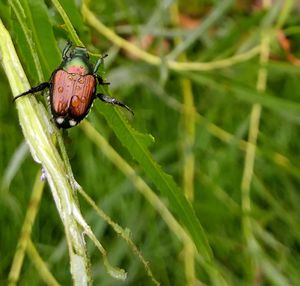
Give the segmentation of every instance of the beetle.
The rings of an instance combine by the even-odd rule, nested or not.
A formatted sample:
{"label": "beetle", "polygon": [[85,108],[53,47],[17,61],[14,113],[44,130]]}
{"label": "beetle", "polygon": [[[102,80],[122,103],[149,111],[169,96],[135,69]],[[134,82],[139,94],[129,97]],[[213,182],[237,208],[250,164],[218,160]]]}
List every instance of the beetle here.
{"label": "beetle", "polygon": [[53,72],[48,82],[44,82],[15,97],[14,101],[23,96],[36,93],[44,90],[48,87],[49,91],[49,96],[48,98],[53,118],[59,128],[67,129],[75,126],[86,117],[91,107],[94,100],[98,98],[104,102],[120,106],[128,110],[133,114],[133,111],[126,105],[116,99],[97,92],[97,85],[105,85],[110,83],[104,82],[102,77],[97,74],[98,69],[103,60],[107,55],[100,57],[94,65],[90,62],[88,53],[86,48],[77,46],[73,47],[72,43],[68,42],[62,52],[62,61],[58,68]]}

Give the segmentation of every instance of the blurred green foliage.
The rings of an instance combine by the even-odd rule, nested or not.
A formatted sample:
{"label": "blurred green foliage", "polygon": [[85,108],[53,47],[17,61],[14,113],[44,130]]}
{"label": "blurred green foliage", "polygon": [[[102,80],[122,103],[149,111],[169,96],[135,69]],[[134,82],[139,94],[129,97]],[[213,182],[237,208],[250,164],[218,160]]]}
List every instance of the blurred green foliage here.
{"label": "blurred green foliage", "polygon": [[[182,78],[191,83],[195,110],[198,114],[195,125],[194,142],[188,151],[195,163],[193,210],[201,223],[214,255],[214,266],[228,285],[298,285],[300,280],[300,196],[299,192],[300,170],[300,131],[300,69],[295,60],[291,62],[278,41],[277,33],[280,29],[289,39],[293,56],[300,58],[299,39],[300,28],[299,7],[292,1],[274,5],[267,11],[258,6],[257,1],[198,1],[178,1],[180,21],[174,24],[171,8],[175,1],[134,0],[88,1],[88,6],[100,21],[123,38],[138,45],[149,39],[143,49],[163,59],[160,67],[152,65],[121,49],[90,26],[80,11],[81,1],[61,0],[61,4],[81,41],[92,52],[97,54],[108,53],[103,75],[110,84],[112,95],[129,105],[136,114],[127,120],[136,130],[153,136],[155,140],[150,149],[155,159],[180,187],[184,184],[186,126],[184,122]],[[135,189],[129,177],[124,176],[85,134],[83,128],[77,127],[69,130],[66,145],[76,179],[93,199],[120,225],[130,229],[134,242],[138,245],[157,279],[164,285],[187,285],[182,244],[154,208]],[[6,283],[36,174],[40,167],[32,159],[23,139],[11,93],[4,71],[0,69],[0,89],[1,93],[0,120],[0,284]],[[51,1],[22,0],[20,5],[12,5],[13,1],[1,1],[0,6],[0,17],[10,32],[22,63],[32,85],[48,79],[60,62],[60,51],[70,36],[61,17]],[[36,222],[31,236],[40,254],[59,283],[66,286],[71,283],[68,258],[63,229],[50,193],[46,187]],[[110,262],[128,270],[127,285],[152,285],[151,281],[139,261],[124,242],[95,213],[84,201],[80,200],[82,212],[98,238],[108,251]],[[163,64],[180,44],[187,59],[192,62],[211,62],[242,53],[259,44],[265,32],[270,38],[270,56],[266,66],[267,84],[265,92],[257,91],[257,78],[261,67],[258,55],[234,65],[208,71],[174,71]],[[251,109],[256,102],[262,106],[254,168],[249,197],[251,201],[251,212],[245,214],[242,205],[242,180],[245,167],[245,150],[248,137]],[[87,119],[159,195],[156,183],[137,163],[118,139],[118,127],[113,131],[103,116],[111,109],[96,101]],[[89,248],[95,285],[121,285],[107,274],[98,253],[91,243]],[[29,259],[25,259],[19,285],[41,285],[38,273]],[[22,36],[23,28],[17,15],[22,15],[34,43],[43,72],[39,74],[27,42]],[[195,274],[198,280],[209,285],[214,284],[201,260],[196,258]],[[251,239],[243,232],[245,215],[251,219]],[[278,27],[280,17],[285,18],[282,27]],[[290,4],[292,8],[284,15],[285,7]],[[170,209],[177,218],[179,210]],[[192,28],[189,20],[197,23]],[[255,241],[253,249],[248,243]],[[163,195],[162,200],[168,205]]]}

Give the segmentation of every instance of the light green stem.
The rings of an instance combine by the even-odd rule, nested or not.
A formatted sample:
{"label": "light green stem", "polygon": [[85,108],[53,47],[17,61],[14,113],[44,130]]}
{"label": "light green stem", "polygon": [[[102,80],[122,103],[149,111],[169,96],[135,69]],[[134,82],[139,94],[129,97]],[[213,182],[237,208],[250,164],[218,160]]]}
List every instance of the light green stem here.
{"label": "light green stem", "polygon": [[[78,224],[73,214],[73,210],[77,208],[71,185],[66,174],[65,166],[52,140],[53,126],[49,120],[49,116],[43,105],[38,103],[33,97],[22,97],[16,101],[20,123],[24,136],[29,147],[33,158],[36,162],[41,164],[45,172],[58,211],[64,226],[69,251],[71,271],[74,285],[89,285],[91,281],[89,266],[89,261],[86,252],[85,242],[82,233],[82,229]],[[29,84],[16,52],[10,36],[0,19],[0,44],[1,62],[11,87],[14,97],[30,88]]]}
{"label": "light green stem", "polygon": [[17,247],[13,260],[11,268],[8,277],[8,285],[11,286],[16,285],[20,275],[24,259],[27,246],[30,240],[32,230],[35,219],[38,212],[41,199],[44,187],[44,182],[40,181],[41,172],[38,172],[37,176],[27,211],[25,217]]}
{"label": "light green stem", "polygon": [[[253,231],[251,213],[252,209],[251,204],[251,185],[253,177],[256,154],[256,147],[259,131],[259,126],[262,108],[260,104],[253,104],[250,117],[250,121],[247,145],[242,179],[241,184],[241,205],[243,213],[242,225],[245,239],[248,249],[250,266],[253,272],[257,271],[257,269],[259,262],[258,255],[260,250],[259,245],[256,240]],[[266,90],[267,80],[267,71],[266,66],[269,60],[270,46],[270,37],[267,32],[263,31],[261,39],[260,64],[256,87],[257,91],[262,93]],[[264,8],[269,8],[271,3],[267,0],[263,0]]]}
{"label": "light green stem", "polygon": [[[159,66],[163,65],[163,60],[159,57],[151,54],[143,50],[134,44],[124,39],[119,36],[113,31],[104,25],[87,6],[84,2],[82,5],[82,14],[86,19],[87,23],[93,27],[97,31],[108,39],[116,45],[133,54],[138,58],[152,65]],[[225,68],[236,64],[242,62],[246,61],[256,56],[260,52],[260,48],[261,47],[257,46],[244,53],[238,54],[226,59],[223,59],[210,62],[180,62],[172,60],[168,60],[165,62],[166,66],[172,70],[179,71],[206,71]]]}

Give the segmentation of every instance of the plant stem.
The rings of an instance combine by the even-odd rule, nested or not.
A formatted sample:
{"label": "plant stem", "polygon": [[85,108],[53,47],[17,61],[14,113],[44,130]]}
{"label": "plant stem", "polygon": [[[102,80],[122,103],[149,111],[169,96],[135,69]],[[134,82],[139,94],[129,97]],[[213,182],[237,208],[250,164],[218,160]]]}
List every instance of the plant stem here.
{"label": "plant stem", "polygon": [[[248,142],[246,150],[246,154],[242,179],[241,184],[241,199],[243,215],[242,222],[243,229],[249,255],[249,264],[251,271],[256,271],[259,262],[257,257],[258,255],[259,247],[254,236],[250,214],[251,212],[251,199],[250,195],[252,178],[253,176],[256,153],[256,147],[259,130],[259,125],[262,108],[260,104],[253,104],[250,116],[250,123],[248,135]],[[260,65],[256,87],[257,91],[262,93],[266,90],[267,78],[267,74],[266,65],[269,59],[269,50],[270,36],[265,32],[263,31],[261,41]],[[265,0],[264,3],[265,8],[269,7],[269,1]]]}
{"label": "plant stem", "polygon": [[32,193],[27,210],[22,228],[21,233],[11,267],[8,277],[9,284],[10,286],[14,285],[18,282],[20,274],[24,259],[26,249],[28,244],[30,240],[32,229],[36,216],[38,212],[41,199],[44,187],[44,182],[42,182],[40,178],[41,176],[41,172],[38,172],[33,189]]}
{"label": "plant stem", "polygon": [[87,6],[84,2],[82,5],[82,13],[88,23],[97,31],[108,39],[113,43],[118,46],[132,53],[138,58],[146,62],[151,65],[160,66],[164,64],[172,70],[179,71],[205,71],[219,69],[228,67],[236,64],[242,62],[246,61],[254,57],[258,54],[260,50],[260,46],[257,46],[244,53],[238,54],[233,56],[226,59],[218,60],[210,62],[179,62],[172,60],[166,60],[165,62],[159,57],[151,54],[143,50],[137,46],[119,36],[113,31],[104,25],[94,14]]}
{"label": "plant stem", "polygon": [[40,276],[45,283],[46,284],[50,286],[58,286],[60,285],[56,280],[55,278],[49,270],[46,263],[43,260],[40,256],[31,239],[29,239],[26,252],[28,256],[36,268]]}
{"label": "plant stem", "polygon": [[[183,185],[182,187],[184,194],[189,201],[192,202],[194,197],[194,185],[195,159],[193,150],[195,139],[195,133],[196,117],[192,87],[191,81],[186,78],[182,78],[180,81],[182,93],[183,108],[182,117],[182,132],[181,140],[182,138],[183,174]],[[185,240],[183,244],[184,245],[183,250],[185,269],[185,273],[187,285],[191,286],[196,285],[195,262],[195,257],[196,255],[194,246],[190,244],[189,240]],[[174,26],[178,26],[179,22],[179,13],[177,4],[172,4],[170,10],[171,18]],[[186,62],[187,60],[185,53],[183,53],[178,57],[182,62]],[[182,38],[176,37],[176,45],[179,46],[182,42]]]}
{"label": "plant stem", "polygon": [[[35,98],[29,97],[21,97],[16,103],[21,127],[34,160],[42,165],[54,199],[59,214],[64,225],[67,243],[69,248],[70,266],[74,285],[87,285],[91,283],[90,264],[86,252],[86,245],[82,233],[82,229],[73,214],[74,210],[78,211],[76,200],[73,195],[73,190],[68,179],[65,166],[52,140],[53,126],[49,119],[49,116],[43,105],[38,103]],[[0,20],[0,43],[1,61],[10,84],[13,95],[16,96],[22,92],[30,88],[29,84],[13,45],[10,35]]]}

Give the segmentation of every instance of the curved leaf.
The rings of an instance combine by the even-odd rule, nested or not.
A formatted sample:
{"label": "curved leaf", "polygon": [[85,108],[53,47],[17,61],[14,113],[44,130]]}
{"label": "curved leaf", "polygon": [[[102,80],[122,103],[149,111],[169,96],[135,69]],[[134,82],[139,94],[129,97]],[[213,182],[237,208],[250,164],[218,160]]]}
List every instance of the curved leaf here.
{"label": "curved leaf", "polygon": [[169,201],[170,206],[172,210],[177,216],[189,232],[200,254],[208,261],[212,262],[212,253],[204,231],[192,207],[183,194],[183,193],[177,185],[171,176],[164,172],[161,167],[153,160],[152,156],[147,148],[145,142],[140,137],[139,133],[131,127],[121,115],[120,112],[110,106],[103,104],[101,107],[101,111],[105,117],[108,123],[124,146],[126,147],[134,159],[138,162],[157,188]]}

